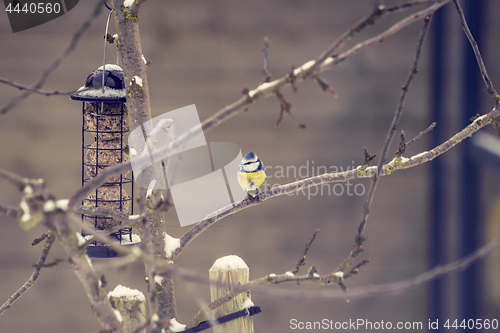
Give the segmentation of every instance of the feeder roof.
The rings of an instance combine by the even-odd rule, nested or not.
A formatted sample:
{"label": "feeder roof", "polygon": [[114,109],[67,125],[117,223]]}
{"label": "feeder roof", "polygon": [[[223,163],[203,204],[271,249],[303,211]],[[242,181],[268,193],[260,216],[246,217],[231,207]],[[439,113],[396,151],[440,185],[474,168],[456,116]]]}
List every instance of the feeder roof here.
{"label": "feeder roof", "polygon": [[[125,88],[123,70],[117,65],[107,64],[104,71],[102,66],[89,75],[86,80],[85,85],[79,88],[76,92],[71,95],[71,99],[75,100],[93,102],[100,102],[117,103],[126,101],[126,90]],[[105,73],[104,88],[102,86],[103,76],[103,72]]]}

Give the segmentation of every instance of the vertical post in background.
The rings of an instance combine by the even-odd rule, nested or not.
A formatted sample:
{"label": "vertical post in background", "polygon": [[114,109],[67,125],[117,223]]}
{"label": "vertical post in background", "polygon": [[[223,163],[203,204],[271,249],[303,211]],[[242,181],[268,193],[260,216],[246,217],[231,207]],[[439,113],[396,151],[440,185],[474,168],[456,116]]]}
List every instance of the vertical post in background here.
{"label": "vertical post in background", "polygon": [[[460,257],[468,255],[481,245],[480,237],[483,226],[482,211],[479,206],[481,201],[479,197],[480,191],[480,183],[479,166],[474,160],[472,153],[473,145],[471,140],[464,140],[461,150],[461,196],[460,200],[461,218]],[[462,51],[463,57],[463,63],[461,67],[463,71],[461,94],[462,98],[461,125],[465,128],[471,122],[470,118],[476,115],[481,108],[480,95],[483,91],[484,86],[474,53],[470,44],[464,34]],[[479,278],[478,263],[474,263],[461,274],[459,302],[461,318],[479,318],[479,307],[481,300],[481,292]],[[482,41],[484,33],[485,1],[477,1],[465,0],[463,9],[470,30],[480,48],[484,45]]]}
{"label": "vertical post in background", "polygon": [[[439,10],[433,14],[431,30],[431,55],[430,64],[431,68],[430,85],[430,117],[429,122],[437,122],[438,127],[429,133],[430,137],[430,146],[435,147],[445,141],[446,111],[445,87],[446,77],[446,59],[448,54],[445,29],[447,22],[447,10]],[[429,214],[427,230],[428,239],[427,248],[427,265],[429,269],[443,263],[444,253],[444,244],[446,244],[445,232],[448,191],[445,182],[445,159],[437,158],[430,163],[428,210]],[[442,278],[437,278],[429,283],[427,289],[427,316],[432,321],[443,319],[444,290]],[[438,328],[435,332],[440,332],[442,328]]]}

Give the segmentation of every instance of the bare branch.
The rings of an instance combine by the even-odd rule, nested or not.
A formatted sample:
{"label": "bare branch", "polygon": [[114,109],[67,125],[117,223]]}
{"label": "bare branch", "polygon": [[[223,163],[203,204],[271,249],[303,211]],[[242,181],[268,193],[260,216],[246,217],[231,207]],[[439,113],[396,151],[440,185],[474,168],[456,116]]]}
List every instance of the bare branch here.
{"label": "bare branch", "polygon": [[12,100],[4,107],[0,111],[0,115],[7,113],[11,109],[17,106],[34,92],[42,87],[50,76],[70,53],[73,51],[80,39],[83,34],[91,25],[93,21],[100,13],[104,5],[102,1],[97,1],[95,6],[90,16],[80,27],[75,33],[66,48],[62,52],[55,60],[42,74],[38,82],[33,85],[30,89],[26,91],[16,98]]}
{"label": "bare branch", "polygon": [[319,232],[319,229],[316,229],[310,241],[307,243],[302,256],[301,256],[294,269],[294,270],[291,271],[292,274],[297,274],[295,273],[299,272],[301,266],[303,266],[306,264],[305,259],[310,247],[315,239],[315,238]]}
{"label": "bare branch", "polygon": [[314,78],[319,85],[322,90],[326,92],[326,91],[330,92],[335,98],[339,97],[337,95],[329,83],[329,82],[324,79],[320,78],[319,75],[315,75]]}
{"label": "bare branch", "polygon": [[362,167],[365,168],[369,167],[370,166],[370,162],[378,155],[373,155],[369,153],[366,147],[364,149],[364,161]]}
{"label": "bare branch", "polygon": [[362,19],[354,24],[350,29],[345,32],[326,50],[321,54],[318,57],[314,62],[314,63],[306,72],[308,76],[314,72],[326,59],[330,57],[339,49],[352,39],[355,34],[358,33],[371,24],[375,24],[373,23],[384,14],[385,10],[385,6],[376,6],[372,12]]}
{"label": "bare branch", "polygon": [[[287,283],[302,283],[327,284],[333,283],[337,284],[342,283],[343,279],[347,278],[357,273],[357,269],[369,262],[366,260],[357,265],[346,275],[339,274],[339,272],[321,276],[317,274],[310,274],[303,276],[295,276],[292,274],[270,274],[242,285],[234,286],[229,293],[209,304],[207,308],[200,310],[190,322],[190,326],[195,325],[201,319],[203,311],[212,310],[227,302],[239,294],[250,291],[257,294],[268,295],[287,298],[326,298],[328,299],[339,298],[345,299],[346,295],[344,291],[327,290],[323,289],[315,291],[311,290],[303,291],[296,291],[271,288],[261,289],[261,287],[272,284]],[[372,285],[350,289],[348,293],[350,298],[362,298],[377,295],[391,294],[404,292],[416,287],[443,275],[465,269],[473,263],[484,257],[494,250],[500,247],[500,238],[497,238],[468,255],[450,263],[442,266],[437,266],[423,273],[411,278],[405,280],[379,285]],[[169,274],[173,274],[184,281],[208,284],[209,280],[206,277],[188,273],[178,267],[171,265],[168,270]]]}
{"label": "bare branch", "polygon": [[131,161],[115,164],[101,171],[93,178],[83,186],[74,193],[70,199],[68,206],[69,208],[73,208],[84,200],[90,192],[96,189],[105,183],[106,183],[107,179],[113,175],[116,174],[124,173],[131,170]]}
{"label": "bare branch", "polygon": [[407,147],[419,140],[421,137],[430,131],[436,126],[436,122],[433,122],[428,128],[423,131],[420,132],[416,137],[409,141],[406,145]]}
{"label": "bare branch", "polygon": [[[201,233],[218,221],[241,210],[261,203],[273,197],[288,194],[312,187],[331,183],[363,178],[372,178],[376,175],[381,176],[389,175],[397,170],[410,168],[430,161],[446,152],[464,140],[471,136],[480,129],[490,124],[494,118],[500,116],[500,109],[495,108],[489,113],[478,118],[464,129],[440,145],[429,151],[422,152],[409,158],[395,158],[383,166],[380,173],[376,172],[379,168],[375,166],[364,168],[360,165],[358,168],[336,173],[329,173],[305,179],[292,183],[274,187],[265,191],[259,192],[259,202],[245,199],[232,205],[221,209],[215,212],[208,218],[195,225],[180,238],[180,247],[176,249],[172,257],[172,261],[181,253],[182,249]],[[349,257],[337,270],[342,271],[348,266],[347,261],[356,257]]]}
{"label": "bare branch", "polygon": [[0,316],[15,303],[27,290],[31,288],[37,279],[40,273],[41,268],[43,267],[46,259],[54,242],[55,242],[56,238],[55,234],[49,231],[47,234],[47,239],[43,248],[42,253],[35,267],[34,271],[31,276],[18,291],[9,298],[0,308]]}
{"label": "bare branch", "polygon": [[[417,72],[418,61],[419,61],[421,49],[430,23],[431,17],[430,15],[425,18],[421,33],[417,43],[417,46],[414,60],[410,72],[406,81],[402,88],[402,91],[400,99],[381,152],[377,170],[382,170],[387,154],[395,132],[403,112],[403,108],[407,92],[414,76]],[[364,230],[368,217],[373,198],[379,179],[379,174],[375,173],[372,183],[363,207],[362,216],[358,225],[358,229],[355,237],[353,249],[350,254],[338,268],[338,270],[343,272],[354,260],[363,249],[362,245],[365,239]]]}
{"label": "bare branch", "polygon": [[422,136],[430,131],[436,126],[436,122],[433,122],[428,128],[423,131],[421,131],[418,135],[408,142],[406,144],[405,139],[405,134],[403,130],[401,132],[401,139],[400,146],[397,151],[396,154],[397,157],[401,157],[406,151],[407,148],[412,144],[418,141]]}
{"label": "bare branch", "polygon": [[[202,128],[205,132],[217,126],[236,114],[239,110],[247,108],[255,102],[269,97],[276,96],[276,92],[280,91],[285,88],[292,86],[292,82],[287,79],[288,75],[270,82],[263,83],[243,97],[237,101],[223,108],[202,122]],[[328,57],[322,64],[317,67],[314,75],[332,68],[341,62],[353,56],[366,48],[377,44],[409,25],[431,14],[452,0],[443,0],[405,18],[398,22],[382,33],[372,38],[358,44],[349,50],[335,57]],[[296,84],[311,76],[311,69],[315,62],[313,59],[293,71],[294,77],[293,84]],[[188,139],[198,133],[194,132],[188,137],[177,138],[179,141]],[[343,35],[349,35],[350,29]],[[434,2],[425,2],[429,4]]]}
{"label": "bare branch", "polygon": [[[400,281],[378,285],[370,285],[363,287],[351,288],[348,293],[350,298],[362,298],[380,295],[402,293],[419,286],[441,276],[454,272],[464,270],[473,263],[484,257],[496,249],[500,247],[500,238],[497,238],[468,255],[445,265],[439,265],[425,272],[411,278]],[[339,291],[322,289],[322,290],[295,291],[272,288],[268,288],[264,290],[256,290],[252,289],[252,293],[261,293],[266,295],[289,298],[307,298],[322,299],[345,298],[345,294]]]}
{"label": "bare branch", "polygon": [[453,2],[460,18],[461,25],[471,45],[473,50],[484,82],[486,86],[486,92],[492,96],[495,101],[496,105],[500,105],[500,97],[496,91],[490,79],[485,66],[479,49],[477,43],[471,33],[468,26],[462,9],[457,0],[453,0]]}
{"label": "bare branch", "polygon": [[[271,82],[263,83],[253,90],[249,91],[247,89],[245,96],[231,104],[223,108],[202,122],[202,126],[193,128],[181,135],[175,140],[162,148],[156,152],[159,155],[172,155],[177,153],[184,144],[193,138],[216,127],[230,118],[236,115],[238,111],[247,108],[252,104],[258,101],[272,96],[276,96],[277,92],[292,85],[287,74],[283,77]],[[321,72],[332,68],[339,63],[351,57],[367,47],[377,44],[410,24],[419,20],[429,14],[437,10],[452,0],[444,0],[414,14],[400,21],[392,26],[384,32],[366,41],[358,44],[349,50],[335,57],[326,59],[322,65],[318,67],[317,71]],[[131,161],[125,163],[112,166],[105,169],[104,171],[87,183],[73,195],[70,201],[70,207],[73,207],[80,202],[93,190],[105,183],[107,178],[115,174],[126,172],[131,169]],[[294,78],[293,83],[295,84],[303,81],[308,77],[306,74],[315,61],[309,61],[293,71]],[[141,162],[136,159],[137,163]]]}
{"label": "bare branch", "polygon": [[0,214],[1,214],[12,217],[13,219],[17,219],[18,217],[17,209],[16,207],[4,205],[0,205]]}
{"label": "bare branch", "polygon": [[[138,221],[139,216],[132,216],[121,212],[116,210],[99,207],[87,206],[81,206],[74,209],[75,212],[91,216],[97,216],[108,217],[112,218],[117,221],[126,222],[130,222],[134,223]],[[126,225],[120,225],[120,229],[124,227]]]}
{"label": "bare branch", "polygon": [[[400,281],[377,285],[370,285],[363,287],[350,288],[348,294],[350,298],[362,298],[380,295],[402,293],[419,286],[441,276],[454,272],[464,270],[472,264],[490,253],[494,250],[500,247],[500,238],[496,238],[487,244],[468,255],[445,265],[439,265],[425,272],[410,278]],[[264,277],[251,281],[246,284],[234,287],[230,292],[222,298],[211,303],[208,308],[211,309],[219,306],[233,297],[243,292],[252,291],[253,294],[259,294],[286,298],[317,299],[345,299],[345,292],[337,290],[309,290],[299,291],[270,288],[261,289],[261,287],[271,284],[287,282],[309,282],[319,284],[324,284],[323,280],[321,276],[303,277],[296,277],[285,274],[279,275],[271,274]],[[174,270],[175,274],[180,278],[207,284],[208,280],[200,277],[196,278],[187,274],[182,274]],[[366,264],[366,260],[355,267]]]}
{"label": "bare branch", "polygon": [[264,64],[263,69],[264,77],[263,82],[269,82],[271,79],[271,74],[269,71],[269,66],[268,59],[267,50],[269,46],[269,41],[267,37],[265,37],[263,41],[263,50],[262,48],[263,56],[263,60]]}
{"label": "bare branch", "polygon": [[415,1],[396,5],[392,7],[386,7],[380,3],[382,2],[378,0],[375,4],[374,9],[365,17],[357,22],[345,32],[326,50],[315,60],[313,65],[307,70],[307,75],[311,74],[325,62],[328,58],[332,56],[348,42],[358,33],[365,29],[367,26],[372,25],[379,19],[387,13],[404,10],[425,3],[433,3],[433,1]]}
{"label": "bare branch", "polygon": [[73,271],[79,280],[96,316],[103,328],[111,331],[121,329],[121,323],[116,316],[101,280],[86,253],[85,248],[80,246],[80,239],[81,222],[77,232],[73,226],[71,219],[71,215],[66,213],[50,212],[47,215],[48,222],[46,224],[54,230],[60,243],[65,250],[69,258]]}
{"label": "bare branch", "polygon": [[[260,289],[264,286],[272,284],[287,283],[302,283],[327,284],[333,283],[338,284],[342,284],[343,279],[350,277],[355,274],[361,266],[365,265],[369,261],[365,260],[353,268],[348,275],[334,273],[323,276],[316,274],[310,274],[303,276],[295,276],[292,274],[283,274],[279,275],[273,274],[254,280],[242,285],[235,286],[227,294],[211,303],[205,308],[199,311],[192,319],[189,327],[196,325],[202,317],[204,312],[214,309],[229,301],[239,294],[250,291],[257,294],[268,295],[289,298],[325,298],[329,299],[336,298],[341,298],[345,299],[346,295],[345,291],[336,291],[323,289],[316,291],[311,290],[303,291],[295,291],[272,288]],[[371,285],[364,287],[351,288],[348,293],[350,298],[360,298],[378,295],[399,293],[407,291],[443,275],[465,269],[473,263],[482,258],[494,250],[500,247],[500,238],[497,238],[466,256],[443,266],[438,266],[414,277],[405,280],[379,285]],[[170,273],[185,281],[209,284],[208,278],[194,274],[188,273],[178,267],[173,265],[168,267]]]}
{"label": "bare branch", "polygon": [[352,276],[357,274],[359,270],[359,268],[369,263],[369,260],[363,260],[363,261],[354,266],[348,273],[343,276],[345,280],[346,279],[352,277]]}
{"label": "bare branch", "polygon": [[8,171],[0,169],[0,179],[4,179],[11,183],[13,186],[17,187],[19,191],[23,191],[24,190],[26,186],[33,185],[40,186],[44,186],[44,180],[42,179],[31,179],[20,176]]}
{"label": "bare branch", "polygon": [[440,2],[436,2],[431,6],[428,7],[401,20],[393,25],[388,29],[378,35],[359,43],[347,51],[337,56],[333,56],[325,60],[323,64],[318,68],[318,72],[322,72],[330,69],[339,63],[348,59],[355,55],[364,49],[384,41],[386,39],[407,26],[433,13],[443,6],[453,0],[444,0]]}
{"label": "bare branch", "polygon": [[73,93],[75,91],[61,91],[63,92],[57,91],[45,91],[43,90],[30,88],[14,82],[8,79],[0,77],[0,83],[3,83],[9,85],[18,89],[28,91],[42,95],[48,96],[57,95],[69,95]]}

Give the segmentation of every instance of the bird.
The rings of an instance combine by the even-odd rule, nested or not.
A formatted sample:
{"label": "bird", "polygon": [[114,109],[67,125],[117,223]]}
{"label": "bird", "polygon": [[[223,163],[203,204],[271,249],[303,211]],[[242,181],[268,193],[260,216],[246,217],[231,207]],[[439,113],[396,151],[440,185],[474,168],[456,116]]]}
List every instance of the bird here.
{"label": "bird", "polygon": [[[258,189],[264,182],[266,178],[266,175],[263,164],[256,154],[252,152],[249,152],[243,157],[242,162],[239,166],[238,181],[242,189],[246,191],[249,198],[253,200],[256,197],[258,201]],[[255,195],[250,193],[249,191],[256,191]]]}

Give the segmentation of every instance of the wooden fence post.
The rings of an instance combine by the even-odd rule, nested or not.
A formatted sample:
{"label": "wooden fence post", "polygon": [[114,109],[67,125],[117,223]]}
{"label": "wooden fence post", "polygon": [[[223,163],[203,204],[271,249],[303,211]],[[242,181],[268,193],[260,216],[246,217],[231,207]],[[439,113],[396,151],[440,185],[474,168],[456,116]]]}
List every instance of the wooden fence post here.
{"label": "wooden fence post", "polygon": [[[108,293],[112,305],[115,311],[119,313],[119,319],[123,324],[123,328],[122,333],[130,333],[135,331],[138,327],[143,326],[146,322],[146,316],[145,297],[143,293],[137,290],[118,285],[114,290]],[[140,331],[144,333],[144,330]]]}
{"label": "wooden fence post", "polygon": [[[209,271],[211,302],[223,296],[234,286],[249,282],[249,269],[245,262],[239,256],[231,255],[217,259]],[[221,325],[214,326],[213,333],[253,333],[253,316],[246,316],[225,323]],[[242,310],[245,307],[244,304],[250,297],[250,292],[238,295],[228,302],[213,311],[213,320],[229,314]]]}

